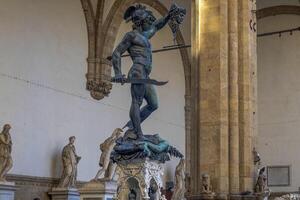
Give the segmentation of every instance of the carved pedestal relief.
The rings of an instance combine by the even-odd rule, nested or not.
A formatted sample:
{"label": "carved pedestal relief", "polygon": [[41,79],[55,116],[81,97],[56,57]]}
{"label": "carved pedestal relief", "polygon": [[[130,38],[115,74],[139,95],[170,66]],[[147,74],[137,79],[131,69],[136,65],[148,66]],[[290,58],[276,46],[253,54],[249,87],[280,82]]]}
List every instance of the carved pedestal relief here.
{"label": "carved pedestal relief", "polygon": [[154,196],[154,199],[164,200],[165,198],[161,193],[161,189],[163,186],[162,176],[163,174],[163,170],[162,166],[158,162],[145,160],[146,161],[142,161],[134,163],[130,163],[118,164],[117,172],[119,176],[118,183],[118,189],[116,197],[117,200],[126,200],[131,198],[142,199],[150,199]]}

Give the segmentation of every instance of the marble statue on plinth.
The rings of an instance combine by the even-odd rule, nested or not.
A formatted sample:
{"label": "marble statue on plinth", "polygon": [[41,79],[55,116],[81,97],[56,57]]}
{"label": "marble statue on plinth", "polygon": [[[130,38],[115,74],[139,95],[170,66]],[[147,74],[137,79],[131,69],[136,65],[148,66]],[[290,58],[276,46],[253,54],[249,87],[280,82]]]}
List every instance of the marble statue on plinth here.
{"label": "marble statue on plinth", "polygon": [[203,175],[202,173],[202,179],[201,194],[200,192],[201,199],[206,200],[214,199],[215,197],[215,193],[213,191],[211,183],[210,176],[208,173],[204,173]]}
{"label": "marble statue on plinth", "polygon": [[[116,140],[121,137],[123,130],[119,128],[118,128],[113,131],[112,135],[108,138],[102,143],[100,145],[101,154],[99,164],[100,168],[94,179],[93,179],[89,182],[83,185],[83,187],[79,189],[80,194],[82,199],[101,199],[105,200],[112,199],[115,194],[116,194],[117,190],[117,183],[113,179],[115,173],[116,167],[116,163],[115,163],[110,159],[111,153],[116,143]],[[99,178],[103,175],[104,173],[104,178]]]}
{"label": "marble statue on plinth", "polygon": [[[145,135],[142,130],[141,123],[149,117],[158,107],[158,100],[155,87],[164,85],[168,82],[158,81],[149,77],[152,70],[152,52],[150,40],[155,34],[169,23],[173,34],[175,35],[186,14],[186,10],[174,4],[170,8],[167,15],[157,20],[151,11],[141,4],[128,7],[124,15],[124,21],[133,23],[133,30],[126,33],[124,37],[115,49],[110,59],[111,59],[115,75],[110,81],[123,84],[127,83],[131,84],[131,95],[132,99],[129,113],[130,119],[126,124],[124,128],[128,128],[123,137],[118,138],[112,152],[110,157],[112,162],[117,164],[118,182],[118,191],[116,197],[119,200],[138,199],[140,200],[145,199],[161,200],[166,199],[161,194],[163,169],[161,165],[173,157],[183,158],[183,155],[175,148],[157,134],[151,135]],[[133,64],[128,73],[128,76],[122,74],[121,65],[121,57],[126,52],[128,52],[133,62]],[[147,104],[141,108],[144,99]]]}
{"label": "marble statue on plinth", "polygon": [[174,192],[172,196],[172,200],[178,200],[178,199],[182,200],[184,199],[185,189],[185,160],[183,159],[182,158],[176,168],[175,175],[175,185]]}
{"label": "marble statue on plinth", "polygon": [[77,166],[81,158],[81,157],[76,154],[76,152],[74,144],[76,138],[74,137],[76,136],[71,136],[69,139],[69,144],[66,145],[63,149],[62,154],[63,170],[61,178],[59,183],[58,188],[76,188],[77,170]]}
{"label": "marble statue on plinth", "polygon": [[254,189],[254,194],[258,200],[266,200],[269,198],[270,194],[270,190],[271,189],[267,188],[267,177],[265,172],[266,168],[267,167],[260,167],[261,163],[261,158],[258,152],[254,147],[253,149],[253,156],[255,169],[257,172],[255,177],[254,175],[254,184],[255,182]]}
{"label": "marble statue on plinth", "polygon": [[52,189],[52,191],[48,193],[51,195],[51,199],[54,200],[80,200],[80,195],[76,187],[77,175],[77,166],[81,158],[81,157],[76,154],[76,150],[74,144],[76,139],[75,136],[71,136],[70,138],[69,136],[69,142],[63,149],[62,154],[62,158],[63,168],[62,175],[59,182],[58,187]]}
{"label": "marble statue on plinth", "polygon": [[209,194],[213,193],[212,192],[212,187],[210,182],[210,178],[209,174],[203,174],[202,177],[202,193]]}
{"label": "marble statue on plinth", "polygon": [[12,142],[11,138],[10,133],[11,126],[9,124],[5,124],[1,133],[0,134],[0,182],[6,182],[5,176],[7,175],[8,171],[12,168],[13,164],[12,157],[11,158],[12,146]]}
{"label": "marble statue on plinth", "polygon": [[12,168],[13,164],[12,155],[11,157],[12,149],[12,141],[10,133],[11,126],[9,124],[5,124],[3,127],[2,131],[0,134],[0,200],[14,200],[15,192],[17,188],[16,187],[14,182],[9,182],[6,180],[6,176],[10,169]]}
{"label": "marble statue on plinth", "polygon": [[254,192],[255,190],[255,195],[258,200],[267,200],[269,198],[270,194],[270,190],[271,189],[267,188],[267,177],[265,173],[265,171],[266,167],[263,167],[260,169],[259,170],[257,178],[255,185]]}
{"label": "marble statue on plinth", "polygon": [[265,167],[264,167],[260,169],[259,172],[255,187],[255,192],[258,193],[263,193],[265,191],[267,183],[267,176],[265,174]]}
{"label": "marble statue on plinth", "polygon": [[110,160],[110,156],[113,149],[116,143],[116,140],[119,139],[122,134],[123,130],[118,128],[119,129],[115,129],[110,137],[105,140],[101,145],[100,143],[100,149],[102,152],[101,154],[99,163],[100,169],[96,175],[94,179],[94,181],[97,181],[104,173],[104,179],[111,180],[113,179],[113,176],[115,172],[116,164],[115,164]]}

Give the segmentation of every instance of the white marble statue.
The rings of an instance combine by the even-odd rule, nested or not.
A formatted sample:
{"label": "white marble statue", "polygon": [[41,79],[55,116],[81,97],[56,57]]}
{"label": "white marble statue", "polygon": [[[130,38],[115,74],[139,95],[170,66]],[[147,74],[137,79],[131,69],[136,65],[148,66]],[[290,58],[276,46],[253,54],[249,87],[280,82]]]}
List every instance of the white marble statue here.
{"label": "white marble statue", "polygon": [[12,146],[12,142],[11,137],[9,132],[11,128],[12,127],[8,124],[5,124],[1,133],[0,134],[0,182],[6,182],[5,176],[7,175],[8,171],[12,168],[13,164],[12,157],[11,158]]}
{"label": "white marble statue", "polygon": [[175,175],[175,183],[174,192],[172,196],[172,200],[175,200],[184,199],[185,189],[185,160],[183,159],[182,158],[176,168]]}
{"label": "white marble statue", "polygon": [[119,128],[113,131],[112,135],[108,138],[101,144],[100,145],[101,154],[99,164],[100,168],[98,172],[93,180],[96,181],[104,174],[105,174],[104,179],[112,180],[115,173],[116,165],[110,160],[110,156],[114,146],[117,139],[121,137],[123,130]]}
{"label": "white marble statue", "polygon": [[258,193],[264,193],[267,188],[266,189],[267,183],[267,176],[265,174],[265,167],[264,167],[260,169],[259,172],[255,187],[255,192]]}
{"label": "white marble statue", "polygon": [[202,177],[202,193],[207,194],[211,194],[213,193],[212,188],[210,181],[210,177],[209,174],[203,174]]}
{"label": "white marble statue", "polygon": [[76,138],[74,137],[76,136],[71,136],[69,139],[69,144],[64,147],[62,154],[63,169],[62,176],[59,183],[58,187],[61,188],[75,188],[76,184],[77,174],[77,166],[81,158],[76,153],[75,147],[74,144]]}

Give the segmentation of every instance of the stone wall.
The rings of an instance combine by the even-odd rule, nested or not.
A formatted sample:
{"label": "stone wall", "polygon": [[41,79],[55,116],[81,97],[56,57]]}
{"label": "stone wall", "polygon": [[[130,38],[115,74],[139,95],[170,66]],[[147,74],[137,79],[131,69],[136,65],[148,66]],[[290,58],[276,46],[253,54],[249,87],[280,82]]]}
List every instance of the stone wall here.
{"label": "stone wall", "polygon": [[[82,158],[78,167],[78,178],[85,181],[91,179],[97,171],[99,155],[99,144],[112,133],[113,129],[122,126],[127,122],[130,102],[129,86],[114,86],[110,96],[100,101],[93,100],[86,88],[86,60],[88,52],[88,39],[85,19],[80,0],[50,0],[46,1],[22,0],[2,0],[0,10],[1,15],[0,60],[0,88],[1,92],[0,101],[0,124],[8,123],[12,125],[13,152],[14,166],[11,173],[39,177],[59,177],[61,172],[61,150],[67,142],[69,136],[73,135],[77,137],[76,143],[77,151]],[[158,88],[160,100],[160,107],[144,125],[145,134],[159,133],[183,152],[185,148],[185,121],[184,117],[185,87],[184,72],[180,55],[177,51],[154,55],[154,63],[153,78],[161,80],[170,80],[166,87]],[[165,29],[153,39],[153,48],[156,49],[173,42],[169,29]],[[172,180],[174,171],[174,163],[166,169],[167,179]],[[122,24],[117,43],[129,27]],[[124,60],[127,70],[130,64],[130,60]]]}
{"label": "stone wall", "polygon": [[[288,187],[270,187],[273,192],[288,192],[297,191],[300,185],[300,171],[299,173],[300,163],[298,158],[299,146],[299,132],[300,128],[299,121],[300,117],[299,94],[300,87],[299,80],[299,73],[300,53],[299,49],[300,39],[300,32],[294,32],[292,36],[288,33],[284,34],[280,37],[276,35],[258,38],[258,105],[259,117],[258,126],[259,130],[258,145],[258,149],[263,160],[262,164],[270,166],[287,165],[291,167],[291,185]],[[277,16],[272,16],[259,20],[258,27],[259,33],[269,32],[299,27],[300,15],[279,15]]]}

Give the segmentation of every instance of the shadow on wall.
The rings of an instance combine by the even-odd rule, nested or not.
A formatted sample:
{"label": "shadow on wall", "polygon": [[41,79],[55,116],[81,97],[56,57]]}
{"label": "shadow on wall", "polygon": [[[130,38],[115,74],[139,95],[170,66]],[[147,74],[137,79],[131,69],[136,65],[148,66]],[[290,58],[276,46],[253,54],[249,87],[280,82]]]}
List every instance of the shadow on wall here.
{"label": "shadow on wall", "polygon": [[166,181],[174,181],[172,180],[167,180],[170,179],[172,177],[174,177],[174,173],[171,168],[165,168],[165,175]]}
{"label": "shadow on wall", "polygon": [[61,155],[61,151],[60,153],[59,148],[56,148],[56,151],[53,152],[51,159],[51,177],[60,177],[62,169]]}

